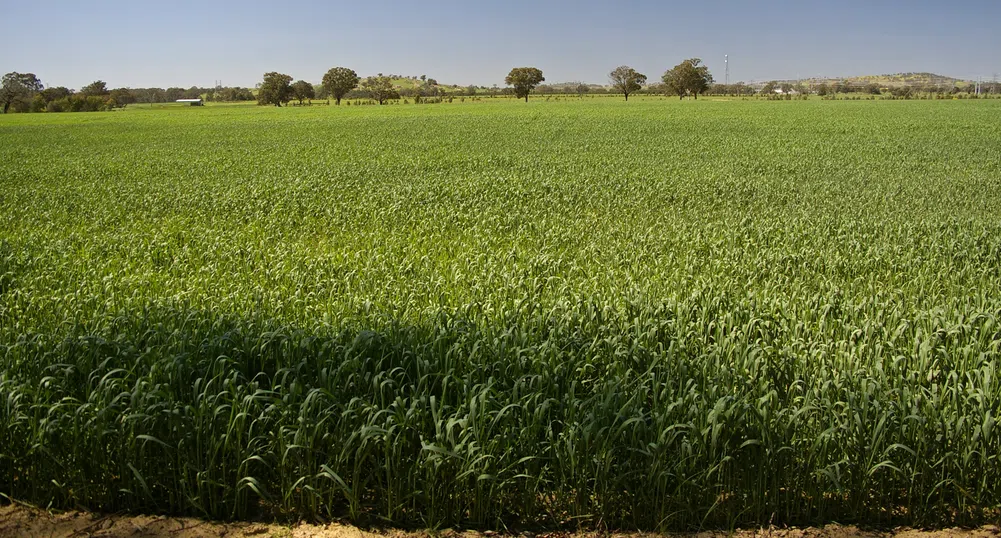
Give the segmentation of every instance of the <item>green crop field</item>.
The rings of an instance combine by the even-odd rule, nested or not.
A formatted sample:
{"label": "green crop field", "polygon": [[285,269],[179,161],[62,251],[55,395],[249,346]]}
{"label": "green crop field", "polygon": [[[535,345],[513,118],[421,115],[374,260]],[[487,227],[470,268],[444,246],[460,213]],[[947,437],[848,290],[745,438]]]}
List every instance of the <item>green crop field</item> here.
{"label": "green crop field", "polygon": [[875,525],[997,522],[1001,508],[1001,149],[1001,101],[785,102],[652,99],[559,101],[501,99],[427,106],[131,108],[113,113],[0,116],[0,494],[42,506],[199,515],[215,518],[304,518],[429,527],[684,529],[841,521]]}

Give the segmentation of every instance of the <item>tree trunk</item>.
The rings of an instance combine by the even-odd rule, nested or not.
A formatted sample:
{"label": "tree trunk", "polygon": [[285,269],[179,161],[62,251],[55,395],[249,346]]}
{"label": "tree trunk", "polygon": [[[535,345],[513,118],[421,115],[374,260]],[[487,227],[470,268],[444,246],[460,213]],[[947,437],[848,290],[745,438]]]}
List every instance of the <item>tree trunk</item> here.
{"label": "tree trunk", "polygon": [[694,95],[694,99],[697,100],[698,98],[698,94],[697,92],[692,95]]}
{"label": "tree trunk", "polygon": [[526,93],[525,100],[525,102],[528,103],[529,99],[529,97]]}
{"label": "tree trunk", "polygon": [[341,98],[337,97],[335,97],[336,105],[339,106],[341,102]]}
{"label": "tree trunk", "polygon": [[10,106],[10,102],[6,102],[4,103],[3,112],[5,114],[7,114]]}
{"label": "tree trunk", "polygon": [[625,101],[628,101],[628,98],[629,94],[628,93],[624,93],[625,99]]}

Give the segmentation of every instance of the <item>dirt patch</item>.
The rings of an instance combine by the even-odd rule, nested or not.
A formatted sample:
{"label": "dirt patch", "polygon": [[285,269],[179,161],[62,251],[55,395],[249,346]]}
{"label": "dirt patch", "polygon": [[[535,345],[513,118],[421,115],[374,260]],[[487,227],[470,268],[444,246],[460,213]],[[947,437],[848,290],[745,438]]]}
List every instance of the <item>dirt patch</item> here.
{"label": "dirt patch", "polygon": [[[493,533],[443,531],[436,533],[393,531],[372,532],[341,524],[318,525],[304,524],[288,525],[253,523],[249,522],[219,523],[190,518],[177,518],[154,516],[101,515],[83,512],[69,512],[53,513],[17,505],[0,506],[0,538],[137,538],[160,537],[195,538],[431,538],[493,538],[501,536]],[[711,532],[676,536],[680,538],[933,538],[999,538],[1001,534],[997,526],[986,526],[975,529],[918,530],[907,528],[899,528],[889,532],[864,531],[852,526],[831,525],[823,528],[742,530],[735,533]],[[522,534],[518,538],[642,538],[644,534],[615,533],[611,534],[558,532],[546,534]]]}

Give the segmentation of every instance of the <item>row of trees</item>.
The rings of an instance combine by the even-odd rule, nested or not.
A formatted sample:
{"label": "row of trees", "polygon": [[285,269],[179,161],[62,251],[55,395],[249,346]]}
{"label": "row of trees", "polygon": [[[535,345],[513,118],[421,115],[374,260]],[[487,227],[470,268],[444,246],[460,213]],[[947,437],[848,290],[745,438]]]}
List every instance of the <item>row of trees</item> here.
{"label": "row of trees", "polygon": [[[266,73],[256,96],[260,105],[284,106],[295,99],[302,103],[305,99],[322,98],[332,98],[339,105],[342,99],[360,87],[362,94],[382,104],[387,100],[401,98],[401,92],[392,83],[392,78],[381,74],[362,80],[354,70],[344,67],[333,67],[323,77],[320,92],[305,80],[293,82],[293,77],[286,74],[275,72]],[[708,69],[697,57],[684,61],[662,75],[663,89],[682,98],[691,96],[697,99],[698,95],[707,91],[713,83],[713,78]],[[505,78],[505,82],[516,97],[528,101],[530,95],[545,79],[543,72],[535,67],[515,67]],[[642,89],[648,78],[629,66],[620,66],[609,74],[611,86],[628,100],[629,95]],[[576,82],[573,91],[581,95],[590,91],[590,86]],[[422,75],[421,82],[437,89],[437,82]],[[475,95],[476,87],[471,87],[470,93]]]}
{"label": "row of trees", "polygon": [[365,95],[383,104],[386,100],[400,98],[399,94],[394,87],[390,78],[382,75],[366,78],[363,82],[354,70],[343,67],[334,67],[324,74],[319,92],[311,83],[301,80],[293,83],[293,77],[286,74],[275,72],[266,73],[258,89],[257,99],[259,104],[279,106],[286,105],[294,99],[301,104],[306,100],[317,98],[333,98],[338,106],[344,97],[357,88],[360,83]]}
{"label": "row of trees", "polygon": [[154,103],[173,102],[179,99],[201,98],[210,101],[247,101],[256,99],[252,89],[238,87],[192,88],[121,88],[109,89],[104,81],[98,79],[77,91],[61,86],[45,87],[37,76],[31,73],[23,73],[11,72],[4,75],[0,87],[0,105],[5,113],[12,110],[16,112],[35,112],[90,111],[107,110],[135,103]]}
{"label": "row of trees", "polygon": [[123,105],[133,101],[130,91],[124,88],[109,90],[103,81],[96,81],[84,87],[78,93],[63,86],[46,88],[35,74],[11,72],[4,75],[0,87],[0,103],[3,107],[3,112],[7,113],[12,109],[17,112],[70,111],[86,111],[105,110],[115,106]]}
{"label": "row of trees", "polygon": [[[662,84],[657,87],[660,93],[677,95],[681,99],[687,96],[697,99],[699,94],[705,93],[712,85],[714,81],[710,72],[699,58],[691,58],[683,61],[662,75]],[[641,91],[647,82],[647,76],[624,64],[609,72],[609,81],[613,90],[622,94],[627,102],[631,94]],[[504,82],[514,87],[515,96],[528,100],[529,92],[545,80],[540,70],[526,67],[513,69]],[[579,84],[575,92],[579,94],[587,93],[589,89],[588,85]]]}
{"label": "row of trees", "polygon": [[[530,94],[575,94],[582,97],[588,93],[621,93],[626,100],[635,93],[674,95],[698,99],[699,94],[745,96],[760,94],[769,96],[814,93],[821,96],[859,93],[873,95],[888,94],[902,99],[921,94],[953,95],[973,92],[973,87],[961,88],[953,84],[882,87],[877,83],[859,84],[841,81],[810,86],[799,83],[770,81],[758,90],[743,83],[723,85],[715,84],[711,73],[698,57],[683,61],[664,73],[658,83],[647,85],[647,76],[628,66],[620,66],[609,73],[609,86],[588,85],[582,82],[543,85],[545,78],[541,70],[534,67],[513,68],[505,79],[508,88],[440,86],[436,80],[425,75],[409,77],[379,74],[362,80],[351,68],[334,67],[324,74],[321,84],[317,85],[276,72],[267,72],[257,91],[242,87],[188,88],[124,88],[108,89],[105,82],[98,80],[76,91],[61,86],[45,88],[35,74],[14,72],[4,75],[0,89],[0,104],[5,112],[45,112],[106,110],[134,103],[158,103],[197,98],[213,101],[257,101],[261,104],[281,106],[295,100],[301,103],[313,99],[332,99],[338,104],[345,98],[370,98],[382,104],[391,99],[412,98],[418,101],[460,95],[474,96],[482,92],[491,95],[511,95],[528,100]],[[1001,94],[1001,83],[988,83],[981,86],[982,94]],[[393,80],[403,80],[402,87],[394,86]]]}
{"label": "row of trees", "polygon": [[[972,90],[972,88],[962,89],[953,85],[916,85],[882,88],[877,84],[853,84],[847,81],[809,85],[802,83],[772,81],[760,86],[752,86],[742,82],[731,84],[716,84],[709,70],[696,58],[684,61],[667,72],[655,83],[647,85],[647,77],[628,66],[621,66],[609,73],[609,86],[589,84],[580,81],[546,84],[542,72],[534,68],[516,68],[507,77],[508,87],[502,88],[470,85],[465,87],[439,85],[435,79],[424,76],[404,77],[396,75],[379,75],[362,80],[353,70],[341,67],[331,69],[324,77],[324,83],[313,86],[310,94],[309,82],[301,81],[293,84],[287,80],[291,91],[281,105],[294,100],[317,99],[333,99],[339,104],[341,99],[372,99],[384,102],[388,99],[411,98],[418,102],[423,98],[471,96],[516,96],[523,99],[530,95],[553,95],[622,94],[626,99],[635,94],[689,96],[695,98],[699,95],[734,96],[809,94],[824,96],[846,94],[887,94],[899,96],[923,93],[954,94]],[[983,93],[1001,93],[1001,85],[983,84]],[[393,80],[401,82],[399,86],[393,84]]]}
{"label": "row of trees", "polygon": [[393,79],[405,78],[392,75],[388,76],[381,74],[363,79],[353,70],[345,67],[333,67],[325,73],[319,86],[315,86],[304,80],[293,82],[293,77],[286,74],[275,72],[266,73],[262,82],[258,87],[257,101],[262,105],[283,106],[296,99],[301,105],[305,100],[317,99],[333,99],[338,106],[344,98],[370,98],[382,104],[389,100],[405,97],[414,98],[417,103],[423,98],[437,98],[446,94],[475,95],[480,88],[473,86],[463,88],[453,85],[447,92],[435,79],[424,76],[405,79],[413,80],[414,84],[410,87],[399,88],[394,85]]}

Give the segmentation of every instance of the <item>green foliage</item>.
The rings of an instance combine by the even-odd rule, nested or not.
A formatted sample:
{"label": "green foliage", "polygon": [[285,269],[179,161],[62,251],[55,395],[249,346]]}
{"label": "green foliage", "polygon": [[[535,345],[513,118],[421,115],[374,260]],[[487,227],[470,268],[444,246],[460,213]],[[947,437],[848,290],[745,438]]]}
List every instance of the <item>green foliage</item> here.
{"label": "green foliage", "polygon": [[313,85],[304,80],[300,80],[291,85],[291,90],[292,96],[298,101],[300,105],[306,100],[315,98],[315,91]]}
{"label": "green foliage", "polygon": [[648,78],[644,75],[639,73],[634,69],[628,66],[621,66],[613,70],[609,75],[609,79],[612,86],[618,92],[623,93],[626,101],[628,101],[629,94],[640,90]]}
{"label": "green foliage", "polygon": [[105,96],[110,93],[105,82],[101,80],[97,80],[80,89],[80,93],[85,96],[89,97],[94,96]]}
{"label": "green foliage", "polygon": [[[248,101],[254,101],[256,98],[250,89],[237,87],[224,87],[220,88],[215,88],[211,90],[212,100],[225,102]],[[158,89],[143,89],[142,92],[146,94],[145,99],[141,99],[140,102],[147,102],[149,103],[158,102],[157,96],[162,95],[162,91]],[[133,89],[134,94],[138,93]]]}
{"label": "green foliage", "polygon": [[361,88],[370,98],[376,101],[381,105],[388,100],[400,98],[399,94],[393,85],[390,77],[380,76],[374,77],[369,77],[363,81]]}
{"label": "green foliage", "polygon": [[115,101],[106,96],[87,96],[80,93],[75,93],[62,98],[46,102],[45,107],[45,112],[92,112],[105,111],[109,110],[115,106]]}
{"label": "green foliage", "polygon": [[65,87],[49,87],[41,91],[40,94],[46,102],[50,102],[68,97],[74,92]]}
{"label": "green foliage", "polygon": [[226,107],[147,109],[95,115],[9,115],[0,119],[0,260],[0,493],[46,507],[230,517],[289,517],[431,527],[688,529],[840,522],[884,526],[995,522],[1001,501],[1001,383],[1001,183],[999,101],[801,102],[734,101],[697,104],[650,98],[627,104],[608,98],[543,103],[529,111],[508,101],[436,107]]}
{"label": "green foliage", "polygon": [[708,90],[714,81],[706,65],[701,65],[700,58],[694,58],[683,61],[662,76],[663,83],[671,93],[678,95],[681,100],[687,95],[692,95],[697,101],[698,95]]}
{"label": "green foliage", "polygon": [[3,107],[3,113],[7,114],[11,106],[16,103],[28,103],[35,93],[42,91],[43,86],[39,79],[33,73],[25,73],[11,72],[4,75],[0,84],[0,101]]}
{"label": "green foliage", "polygon": [[264,79],[258,91],[258,103],[261,105],[274,105],[279,108],[282,104],[286,104],[293,98],[293,90],[291,85],[293,78],[288,75],[275,72],[269,72],[264,75]]}
{"label": "green foliage", "polygon": [[333,67],[323,76],[322,85],[330,96],[334,97],[336,104],[339,105],[342,98],[349,92],[358,86],[360,80],[357,74],[353,70],[343,67]]}
{"label": "green foliage", "polygon": [[118,88],[110,92],[109,97],[113,104],[113,106],[124,107],[137,101],[133,93],[127,88]]}
{"label": "green foliage", "polygon": [[529,95],[533,89],[545,80],[542,71],[533,67],[519,67],[511,70],[504,80],[506,84],[513,87],[515,96],[519,98],[524,98],[527,103]]}

